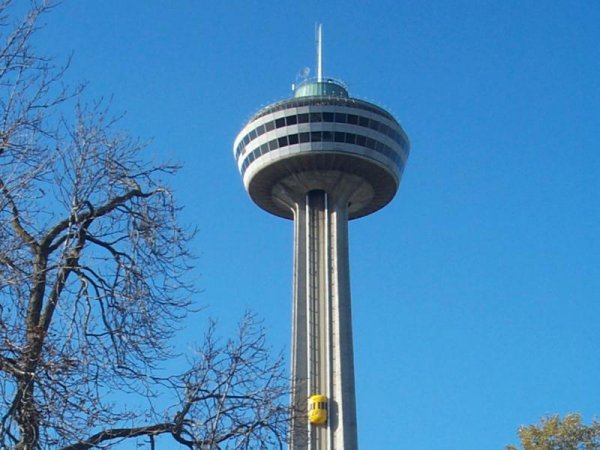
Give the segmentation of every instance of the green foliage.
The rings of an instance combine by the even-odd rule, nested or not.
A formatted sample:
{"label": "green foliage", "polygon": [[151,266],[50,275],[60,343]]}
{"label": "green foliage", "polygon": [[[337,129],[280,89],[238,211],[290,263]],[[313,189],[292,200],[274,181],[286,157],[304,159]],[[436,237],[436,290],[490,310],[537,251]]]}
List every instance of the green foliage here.
{"label": "green foliage", "polygon": [[[521,442],[522,450],[600,450],[600,423],[595,418],[590,426],[586,425],[582,423],[580,414],[568,414],[562,421],[558,415],[549,416],[541,419],[539,424],[520,427],[518,433]],[[506,450],[518,450],[518,447],[510,445],[506,447]]]}

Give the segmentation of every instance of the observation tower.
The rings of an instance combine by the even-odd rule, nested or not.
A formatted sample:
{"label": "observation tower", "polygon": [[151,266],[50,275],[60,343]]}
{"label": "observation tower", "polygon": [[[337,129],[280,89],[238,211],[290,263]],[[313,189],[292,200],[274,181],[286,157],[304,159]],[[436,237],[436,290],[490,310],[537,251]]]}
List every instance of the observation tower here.
{"label": "observation tower", "polygon": [[368,215],[384,207],[395,196],[409,152],[409,139],[393,116],[379,106],[351,97],[342,82],[322,77],[321,25],[317,30],[317,77],[295,86],[293,97],[270,105],[254,114],[235,139],[233,151],[245,187],[254,202],[269,213],[294,221],[293,315],[292,324],[292,404],[297,411],[292,420],[290,450],[357,450],[357,435],[348,246],[348,220]]}

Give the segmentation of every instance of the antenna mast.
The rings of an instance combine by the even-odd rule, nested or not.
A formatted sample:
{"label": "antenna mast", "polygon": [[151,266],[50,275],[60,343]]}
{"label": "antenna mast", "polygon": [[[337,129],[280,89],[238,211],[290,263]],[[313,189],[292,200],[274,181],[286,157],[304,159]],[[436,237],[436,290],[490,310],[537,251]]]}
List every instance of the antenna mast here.
{"label": "antenna mast", "polygon": [[317,57],[317,82],[322,82],[322,24],[317,24],[316,35]]}

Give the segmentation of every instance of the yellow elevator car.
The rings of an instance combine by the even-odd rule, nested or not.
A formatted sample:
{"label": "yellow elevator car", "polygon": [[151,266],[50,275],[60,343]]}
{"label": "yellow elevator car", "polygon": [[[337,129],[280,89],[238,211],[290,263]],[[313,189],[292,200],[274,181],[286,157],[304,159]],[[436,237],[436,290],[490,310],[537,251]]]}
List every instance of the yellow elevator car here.
{"label": "yellow elevator car", "polygon": [[327,399],[325,395],[316,394],[309,397],[308,404],[308,419],[311,424],[324,424],[327,420]]}

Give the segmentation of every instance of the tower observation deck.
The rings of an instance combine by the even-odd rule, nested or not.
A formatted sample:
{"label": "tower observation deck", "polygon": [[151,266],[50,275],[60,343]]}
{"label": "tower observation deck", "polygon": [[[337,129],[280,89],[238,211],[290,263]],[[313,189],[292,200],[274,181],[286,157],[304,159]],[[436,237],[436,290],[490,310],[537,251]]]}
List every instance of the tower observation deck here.
{"label": "tower observation deck", "polygon": [[[295,86],[293,97],[270,105],[254,114],[235,139],[233,150],[244,185],[253,201],[269,213],[294,220],[294,252],[292,340],[292,404],[296,411],[292,420],[290,450],[357,450],[357,437],[348,248],[348,221],[375,212],[391,201],[397,191],[409,152],[409,140],[399,124],[390,113],[371,103],[350,97],[347,88],[337,81],[320,77]],[[314,423],[308,420],[308,399],[316,394],[326,397],[327,420],[323,423]]]}

